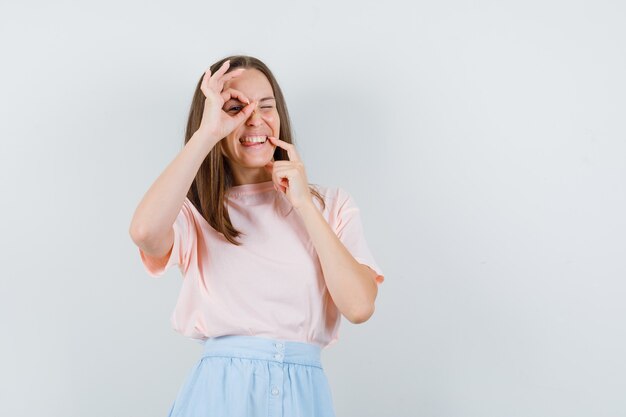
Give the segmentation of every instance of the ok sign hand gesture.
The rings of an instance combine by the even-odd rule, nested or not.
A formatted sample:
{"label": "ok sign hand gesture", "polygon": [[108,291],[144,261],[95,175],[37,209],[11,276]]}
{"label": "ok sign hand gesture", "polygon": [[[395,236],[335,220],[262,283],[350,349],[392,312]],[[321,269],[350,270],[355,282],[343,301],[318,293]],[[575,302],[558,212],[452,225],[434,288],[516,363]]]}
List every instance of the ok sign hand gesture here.
{"label": "ok sign hand gesture", "polygon": [[[244,69],[240,68],[234,70],[226,74],[231,62],[228,59],[212,76],[209,68],[205,73],[200,88],[206,98],[201,123],[199,129],[214,141],[216,142],[225,137],[246,120],[254,110],[256,103],[250,103],[250,101],[244,94],[237,90],[230,88],[224,90],[224,85],[227,81],[239,76]],[[234,115],[229,114],[223,110],[224,103],[234,97],[243,103],[247,103],[243,109]]]}

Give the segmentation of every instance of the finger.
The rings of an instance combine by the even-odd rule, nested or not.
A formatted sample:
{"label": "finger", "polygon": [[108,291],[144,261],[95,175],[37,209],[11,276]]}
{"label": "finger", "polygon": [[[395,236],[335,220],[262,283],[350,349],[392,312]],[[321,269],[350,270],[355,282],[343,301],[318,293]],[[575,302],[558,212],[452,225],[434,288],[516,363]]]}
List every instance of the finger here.
{"label": "finger", "polygon": [[297,151],[296,150],[294,145],[271,136],[268,136],[268,137],[274,145],[282,148],[286,150],[290,161],[300,161],[300,157]]}
{"label": "finger", "polygon": [[226,60],[218,70],[215,74],[216,76],[220,77],[227,71],[230,66],[230,60]]}
{"label": "finger", "polygon": [[274,188],[277,192],[283,192],[283,194],[286,190],[286,187],[284,186],[279,185],[279,180],[274,175],[274,170],[275,162],[279,162],[274,160],[272,156],[272,160],[267,163],[264,167],[267,171],[267,172],[271,174]]}
{"label": "finger", "polygon": [[272,175],[274,183],[278,185],[283,191],[286,191],[288,187],[292,184],[292,180],[295,174],[289,171],[273,171]]}
{"label": "finger", "polygon": [[202,80],[200,89],[205,95],[206,96],[207,95],[206,91],[208,88],[208,82],[211,76],[211,71],[209,67],[205,72]]}
{"label": "finger", "polygon": [[275,165],[273,171],[274,172],[280,177],[287,178],[291,178],[297,175],[299,175],[300,171],[296,168],[292,166],[283,166],[279,167],[278,165]]}
{"label": "finger", "polygon": [[284,168],[285,167],[291,167],[296,165],[297,163],[296,161],[282,160],[278,160],[280,161],[275,161],[274,165],[276,168],[280,167]]}
{"label": "finger", "polygon": [[224,83],[240,75],[246,69],[244,68],[238,68],[228,73],[224,74],[222,78],[221,79]]}
{"label": "finger", "polygon": [[211,74],[211,71],[209,66],[205,72],[203,76],[203,82],[208,80],[210,78]]}
{"label": "finger", "polygon": [[221,78],[228,69],[230,65],[230,60],[226,60],[222,65],[209,80],[209,86],[215,88],[218,92],[222,90],[223,82],[220,86],[220,80]]}
{"label": "finger", "polygon": [[299,173],[298,169],[297,169],[292,166],[283,166],[285,165],[280,166],[276,163],[274,166],[273,173],[278,177],[276,178],[288,179],[292,178],[295,176],[299,175]]}
{"label": "finger", "polygon": [[236,121],[238,124],[242,123],[249,118],[252,113],[256,107],[256,102],[252,102],[252,103],[247,104],[240,112],[233,116],[232,116]]}
{"label": "finger", "polygon": [[273,170],[272,173],[272,179],[275,185],[279,186],[285,192],[288,184],[288,180],[280,175],[280,172]]}
{"label": "finger", "polygon": [[238,100],[242,103],[250,104],[249,100],[241,91],[229,88],[222,92],[221,95],[224,100],[224,102],[226,102],[232,98],[234,98]]}
{"label": "finger", "polygon": [[244,68],[239,68],[225,74],[221,77],[216,80],[216,84],[215,86],[218,91],[223,91],[224,87],[227,82],[241,74],[243,72]]}

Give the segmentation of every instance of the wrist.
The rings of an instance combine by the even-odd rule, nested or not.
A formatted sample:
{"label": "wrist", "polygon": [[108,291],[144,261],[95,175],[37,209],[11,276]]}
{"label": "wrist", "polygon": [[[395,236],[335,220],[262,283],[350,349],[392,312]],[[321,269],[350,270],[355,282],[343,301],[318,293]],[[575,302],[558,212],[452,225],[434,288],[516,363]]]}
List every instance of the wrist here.
{"label": "wrist", "polygon": [[192,136],[189,141],[200,142],[206,144],[210,147],[209,150],[213,148],[222,138],[217,138],[215,134],[210,133],[210,132],[203,129],[204,128],[199,128]]}
{"label": "wrist", "polygon": [[319,211],[313,202],[312,198],[303,203],[296,207],[293,208],[301,214],[305,214],[309,212],[314,212]]}

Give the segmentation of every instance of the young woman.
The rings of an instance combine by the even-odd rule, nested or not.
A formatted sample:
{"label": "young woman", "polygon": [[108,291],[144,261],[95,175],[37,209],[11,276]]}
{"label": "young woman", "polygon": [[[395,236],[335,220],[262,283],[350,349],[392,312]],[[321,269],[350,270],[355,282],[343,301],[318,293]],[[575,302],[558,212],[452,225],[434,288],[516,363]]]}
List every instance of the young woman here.
{"label": "young woman", "polygon": [[233,56],[218,61],[207,70],[197,84],[189,115],[184,148],[146,192],[135,213],[129,230],[146,270],[153,277],[161,276],[171,265],[178,265],[184,280],[171,322],[176,331],[203,344],[203,354],[183,383],[169,412],[169,417],[335,416],[330,388],[320,361],[320,351],[337,341],[341,315],[353,323],[364,323],[373,313],[379,284],[385,279],[366,243],[358,208],[350,194],[341,188],[309,184],[302,160],[293,144],[287,108],[281,89],[266,64],[250,56]]}

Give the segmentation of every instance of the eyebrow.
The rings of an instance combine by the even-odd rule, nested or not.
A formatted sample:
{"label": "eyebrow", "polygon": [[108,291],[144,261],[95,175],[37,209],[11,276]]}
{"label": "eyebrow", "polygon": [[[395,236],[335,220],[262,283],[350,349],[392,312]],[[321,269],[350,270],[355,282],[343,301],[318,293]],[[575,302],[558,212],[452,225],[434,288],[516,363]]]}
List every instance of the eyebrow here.
{"label": "eyebrow", "polygon": [[[261,103],[262,101],[275,100],[275,97],[265,97],[259,100]],[[237,101],[235,102],[243,103],[238,99],[233,97],[226,102]]]}

